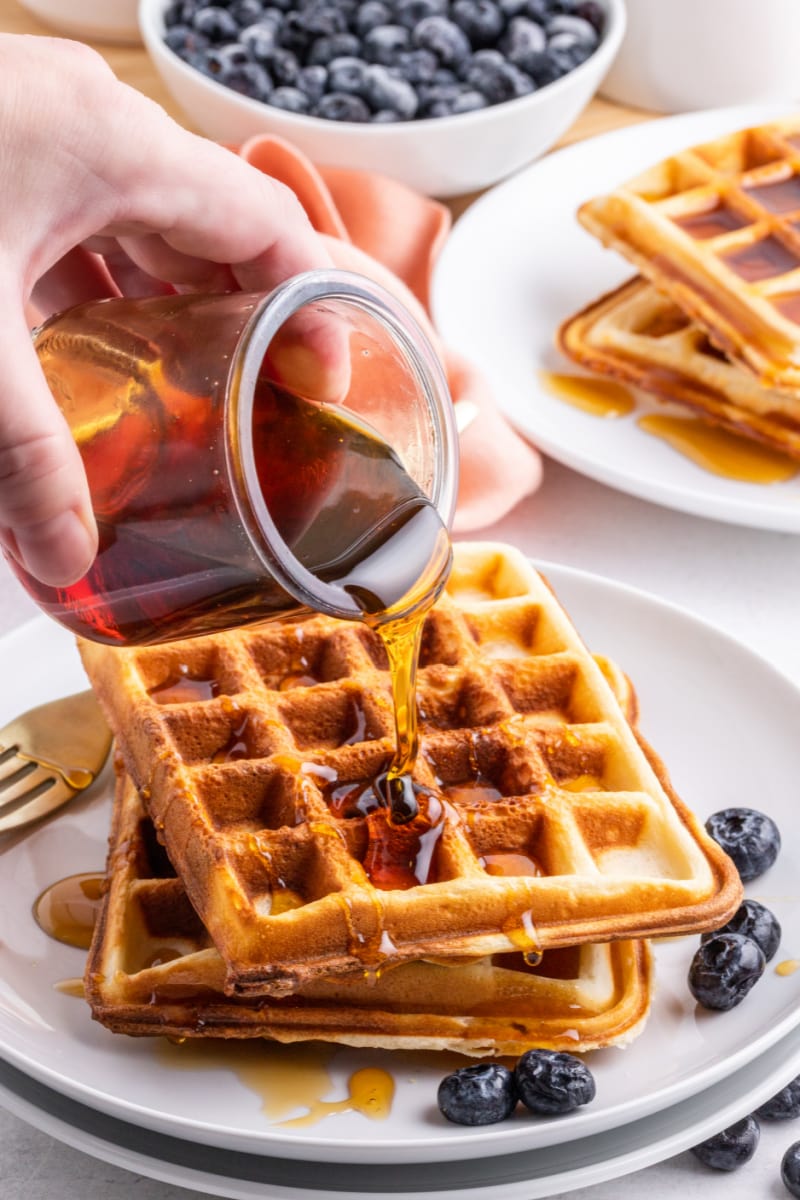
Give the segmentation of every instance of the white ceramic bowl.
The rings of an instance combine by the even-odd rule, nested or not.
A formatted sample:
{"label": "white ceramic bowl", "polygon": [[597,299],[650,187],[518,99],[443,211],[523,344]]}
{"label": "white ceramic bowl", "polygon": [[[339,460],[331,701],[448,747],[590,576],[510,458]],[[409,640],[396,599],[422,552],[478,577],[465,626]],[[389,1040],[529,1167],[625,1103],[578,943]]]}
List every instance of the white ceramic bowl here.
{"label": "white ceramic bowl", "polygon": [[124,44],[137,44],[140,40],[137,17],[137,0],[19,0],[20,4],[56,31],[77,38]]}
{"label": "white ceramic bowl", "polygon": [[593,55],[570,73],[526,97],[458,116],[381,125],[346,123],[290,113],[242,96],[210,79],[182,61],[163,44],[163,14],[169,0],[139,0],[139,21],[143,40],[164,83],[197,129],[216,141],[236,144],[261,132],[285,137],[317,163],[374,171],[393,177],[427,194],[444,197],[463,194],[489,186],[535,159],[550,147],[572,123],[599,86],[621,42],[625,24],[624,0],[600,0],[607,13],[606,29],[600,45]]}

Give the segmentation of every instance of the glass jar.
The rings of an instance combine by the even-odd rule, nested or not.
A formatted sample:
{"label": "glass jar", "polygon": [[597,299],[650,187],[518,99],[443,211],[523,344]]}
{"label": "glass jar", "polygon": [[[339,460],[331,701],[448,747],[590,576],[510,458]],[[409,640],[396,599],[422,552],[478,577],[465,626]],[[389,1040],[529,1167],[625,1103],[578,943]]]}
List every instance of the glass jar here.
{"label": "glass jar", "polygon": [[89,573],[69,588],[45,586],[9,560],[30,594],[47,613],[82,637],[118,645],[164,642],[312,609],[347,619],[400,613],[417,605],[420,589],[441,589],[449,566],[449,528],[457,491],[457,435],[444,373],[434,350],[414,319],[393,296],[360,276],[332,269],[298,275],[268,294],[177,295],[90,301],[53,317],[34,332],[35,347],[49,385],[70,426],[83,458],[99,532],[99,553]]}

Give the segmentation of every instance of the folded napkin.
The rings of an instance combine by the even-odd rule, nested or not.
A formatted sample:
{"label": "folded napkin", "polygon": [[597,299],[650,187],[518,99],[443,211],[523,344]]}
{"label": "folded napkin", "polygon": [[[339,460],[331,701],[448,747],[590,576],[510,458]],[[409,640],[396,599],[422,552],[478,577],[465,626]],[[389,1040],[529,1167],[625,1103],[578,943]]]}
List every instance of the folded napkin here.
{"label": "folded napkin", "polygon": [[538,487],[541,479],[541,460],[537,452],[513,431],[497,409],[485,379],[470,363],[441,344],[429,317],[429,291],[433,268],[452,224],[446,207],[388,178],[367,172],[316,165],[284,139],[260,134],[240,146],[237,152],[255,167],[284,183],[297,195],[315,229],[325,237],[336,265],[372,278],[400,299],[427,333],[444,364],[453,401],[476,415],[460,435],[461,475],[454,529],[463,532],[491,525]]}

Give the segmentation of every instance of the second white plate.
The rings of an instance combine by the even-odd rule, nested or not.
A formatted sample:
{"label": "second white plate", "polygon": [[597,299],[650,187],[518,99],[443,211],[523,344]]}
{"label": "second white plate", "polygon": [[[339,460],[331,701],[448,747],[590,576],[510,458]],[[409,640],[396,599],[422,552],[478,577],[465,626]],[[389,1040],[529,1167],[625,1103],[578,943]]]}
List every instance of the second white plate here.
{"label": "second white plate", "polygon": [[738,482],[707,472],[637,426],[638,416],[664,407],[640,394],[636,412],[625,418],[600,420],[546,393],[539,380],[540,371],[572,371],[570,363],[554,348],[554,335],[563,320],[637,272],[621,255],[607,250],[580,226],[575,215],[580,203],[619,184],[668,154],[732,130],[758,124],[786,112],[785,106],[726,108],[655,120],[596,137],[547,156],[484,195],[456,223],[438,263],[432,286],[433,317],[444,340],[475,363],[485,373],[499,405],[517,428],[545,453],[591,478],[642,498],[693,514],[764,529],[800,533],[800,477],[770,485]]}
{"label": "second white plate", "polygon": [[[545,570],[590,647],[615,658],[633,679],[641,702],[643,732],[670,766],[676,789],[702,818],[728,805],[749,805],[769,811],[783,829],[784,845],[776,866],[747,890],[774,910],[785,930],[781,949],[750,997],[728,1014],[698,1010],[686,986],[686,972],[698,939],[685,938],[657,946],[657,987],[652,1015],[642,1036],[626,1050],[611,1049],[589,1057],[597,1082],[597,1100],[564,1120],[538,1120],[520,1113],[501,1125],[476,1129],[450,1125],[436,1111],[436,1089],[452,1058],[337,1050],[318,1086],[320,1098],[343,1099],[350,1074],[359,1067],[375,1065],[391,1072],[397,1088],[390,1118],[381,1124],[354,1112],[335,1114],[310,1127],[287,1128],[263,1113],[263,1095],[294,1084],[291,1074],[319,1071],[319,1063],[299,1052],[262,1043],[243,1048],[181,1047],[115,1036],[92,1022],[84,1004],[53,986],[82,972],[83,954],[46,938],[33,921],[30,908],[37,895],[58,877],[103,866],[110,798],[101,790],[61,812],[55,819],[0,846],[0,1057],[33,1078],[95,1110],[151,1130],[224,1149],[289,1159],[345,1163],[433,1163],[532,1150],[602,1133],[681,1102],[746,1065],[800,1024],[800,973],[779,976],[774,969],[779,960],[800,958],[800,843],[792,781],[800,777],[800,692],[769,665],[718,630],[651,596],[581,572],[546,565]],[[0,725],[25,706],[79,689],[84,680],[71,637],[42,617],[0,641],[2,677],[16,683],[0,695]]]}

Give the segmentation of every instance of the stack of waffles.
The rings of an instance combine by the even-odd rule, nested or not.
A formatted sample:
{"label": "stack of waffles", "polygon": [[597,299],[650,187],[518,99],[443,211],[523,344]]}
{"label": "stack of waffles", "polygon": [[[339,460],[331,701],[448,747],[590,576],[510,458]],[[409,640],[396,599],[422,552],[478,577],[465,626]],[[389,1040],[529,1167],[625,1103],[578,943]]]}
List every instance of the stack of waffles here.
{"label": "stack of waffles", "polygon": [[557,340],[568,356],[589,369],[630,383],[655,395],[687,406],[717,424],[800,459],[800,116],[735,133],[671,156],[614,191],[583,204],[578,215],[582,224],[605,244],[619,250],[642,274],[563,323]]}
{"label": "stack of waffles", "polygon": [[498,544],[460,544],[446,591],[425,619],[418,681],[420,810],[410,822],[394,823],[371,785],[392,757],[394,727],[388,666],[381,642],[367,627],[317,616],[150,648],[115,649],[84,642],[82,660],[117,737],[118,775],[105,898],[86,972],[86,991],[95,1017],[114,1030],[136,1034],[321,1039],[368,1047],[449,1049],[472,1055],[516,1054],[532,1046],[584,1050],[624,1042],[640,1031],[653,990],[646,937],[720,927],[738,906],[742,889],[734,866],[674,793],[662,765],[636,731],[634,690],[614,663],[591,656],[545,581],[519,552]]}

